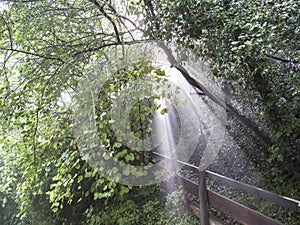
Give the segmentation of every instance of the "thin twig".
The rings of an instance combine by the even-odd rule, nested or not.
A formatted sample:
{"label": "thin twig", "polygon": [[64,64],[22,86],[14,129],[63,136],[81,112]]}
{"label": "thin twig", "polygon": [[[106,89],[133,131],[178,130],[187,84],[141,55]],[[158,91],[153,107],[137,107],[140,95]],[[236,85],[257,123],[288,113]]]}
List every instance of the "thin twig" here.
{"label": "thin twig", "polygon": [[294,63],[298,64],[299,62],[300,61],[287,59],[281,57],[269,54],[266,54],[267,57],[270,58],[280,61],[286,63]]}
{"label": "thin twig", "polygon": [[92,52],[94,52],[104,48],[107,47],[117,46],[124,45],[137,44],[142,42],[145,40],[135,40],[133,41],[125,42],[121,43],[123,42],[116,42],[104,44],[100,46],[92,47],[76,52],[73,56],[77,56],[83,53]]}
{"label": "thin twig", "polygon": [[104,17],[108,19],[112,25],[115,33],[116,34],[116,38],[118,43],[121,43],[121,38],[120,40],[119,32],[117,28],[116,24],[113,20],[106,12],[104,9],[104,7],[100,5],[97,1],[98,0],[90,0],[90,2],[92,2],[99,10],[104,16]]}
{"label": "thin twig", "polygon": [[36,137],[38,129],[39,123],[39,109],[37,109],[36,112],[36,120],[35,125],[34,132],[32,140],[33,150],[33,154],[34,164],[38,163],[37,162],[36,149]]}
{"label": "thin twig", "polygon": [[61,62],[65,63],[64,62],[62,59],[53,57],[45,56],[37,53],[26,51],[20,49],[8,48],[4,48],[0,47],[1,50],[11,51],[13,52],[22,53],[28,55],[30,55],[45,59],[51,60],[55,60]]}

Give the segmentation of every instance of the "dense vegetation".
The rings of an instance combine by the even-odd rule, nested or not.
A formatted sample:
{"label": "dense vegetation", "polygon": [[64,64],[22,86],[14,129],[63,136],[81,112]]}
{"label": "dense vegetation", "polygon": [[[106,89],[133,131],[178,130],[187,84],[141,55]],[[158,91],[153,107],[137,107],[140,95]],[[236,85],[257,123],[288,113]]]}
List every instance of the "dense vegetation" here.
{"label": "dense vegetation", "polygon": [[[134,187],[109,180],[102,176],[83,159],[74,137],[74,120],[71,102],[62,102],[62,97],[74,92],[89,71],[97,66],[116,60],[121,49],[116,46],[141,40],[154,39],[170,41],[191,49],[209,61],[212,72],[224,85],[224,90],[235,97],[239,103],[250,109],[251,113],[237,112],[257,126],[252,129],[263,147],[258,151],[254,150],[246,152],[263,172],[263,187],[281,194],[300,199],[300,92],[300,3],[296,0],[285,1],[277,0],[250,1],[188,0],[148,0],[135,2],[98,0],[52,1],[5,2],[0,8],[0,93],[1,117],[0,155],[2,159],[0,166],[0,224],[14,224],[190,224],[197,223],[182,209],[181,198],[175,193],[162,202],[157,186]],[[150,70],[163,77],[163,72],[146,62],[122,68],[123,72],[113,71],[111,80],[105,83],[97,101],[97,128],[100,136],[104,138],[109,154],[117,155],[124,162],[137,165],[151,163],[151,156],[140,153],[134,154],[121,144],[111,132],[110,114],[114,104],[112,96],[138,76],[146,76]],[[132,121],[138,118],[147,124],[155,108],[152,98],[146,99],[147,105],[140,103],[132,108]],[[132,122],[131,127],[137,137],[148,136],[141,124]],[[111,167],[110,173],[121,173]],[[145,100],[145,96],[138,96],[138,99]],[[233,104],[228,98],[228,104]]]}
{"label": "dense vegetation", "polygon": [[[300,5],[298,1],[267,0],[263,1],[226,1],[208,0],[202,1],[189,0],[185,1],[153,1],[151,7],[148,3],[149,27],[148,34],[159,39],[174,41],[195,50],[200,56],[209,59],[211,68],[215,76],[224,81],[224,89],[233,95],[238,96],[238,101],[250,108],[253,115],[244,115],[258,121],[255,132],[259,132],[259,139],[265,147],[256,152],[254,148],[248,153],[259,165],[265,172],[267,186],[275,191],[292,197],[299,198],[300,176],[298,168],[300,167],[300,106],[299,102],[300,92],[300,31],[299,27],[300,21]],[[263,128],[264,123],[268,124]]]}

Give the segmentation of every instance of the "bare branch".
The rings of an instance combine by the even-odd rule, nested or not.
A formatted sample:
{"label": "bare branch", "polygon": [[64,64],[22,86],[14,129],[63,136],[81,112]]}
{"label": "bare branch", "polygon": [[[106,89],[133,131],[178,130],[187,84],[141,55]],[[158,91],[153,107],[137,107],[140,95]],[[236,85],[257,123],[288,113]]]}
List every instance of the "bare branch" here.
{"label": "bare branch", "polygon": [[117,11],[115,9],[110,3],[108,7],[109,7],[109,8],[116,17],[118,17],[120,22],[128,32],[132,39],[133,40],[135,39],[131,32],[128,28],[125,23],[122,19],[126,20],[133,25],[136,30],[137,30],[137,26],[136,25],[133,21],[128,18],[124,16],[119,15]]}
{"label": "bare branch", "polygon": [[11,51],[13,52],[22,53],[28,55],[30,55],[45,59],[50,60],[55,60],[61,62],[65,63],[64,62],[61,58],[59,58],[51,57],[47,56],[32,52],[22,50],[18,49],[10,48],[6,49],[8,48],[4,48],[0,47],[1,50]]}
{"label": "bare branch", "polygon": [[286,59],[281,57],[269,54],[267,54],[265,55],[269,58],[273,58],[272,59],[280,61],[286,63],[294,63],[299,64],[299,61],[295,60]]}
{"label": "bare branch", "polygon": [[118,29],[117,28],[116,24],[113,20],[106,12],[104,9],[104,7],[100,5],[97,1],[98,0],[90,0],[90,2],[92,2],[99,10],[104,16],[104,17],[108,19],[112,25],[115,33],[116,35],[117,43],[121,43],[121,41]]}
{"label": "bare branch", "polygon": [[81,51],[76,52],[73,56],[77,56],[83,53],[92,52],[94,52],[102,49],[106,47],[116,46],[123,45],[137,44],[142,42],[145,40],[133,40],[135,41],[123,42],[119,42],[107,43],[99,46],[93,47],[88,48]]}
{"label": "bare branch", "polygon": [[184,77],[194,88],[201,90],[201,95],[205,95],[203,92],[202,87],[200,86],[198,81],[197,81],[192,77],[189,74],[184,67],[178,64],[177,61],[173,55],[171,50],[168,48],[167,47],[164,43],[161,42],[157,45],[163,49],[166,54],[168,59],[171,64],[171,67],[175,67]]}
{"label": "bare branch", "polygon": [[190,75],[183,66],[179,65],[178,64],[175,58],[172,54],[172,52],[164,43],[160,42],[159,45],[164,51],[166,54],[170,63],[173,64],[176,69],[178,69],[191,86],[197,89],[199,89],[209,98],[214,102],[221,106],[222,107],[233,116],[238,120],[247,126],[256,136],[258,138],[267,146],[271,146],[272,145],[272,141],[270,137],[261,130],[258,127],[254,122],[245,116],[240,114],[239,113],[234,107],[221,99],[220,99],[212,94],[211,94],[209,90],[199,82],[192,77]]}
{"label": "bare branch", "polygon": [[33,159],[35,165],[37,163],[36,148],[36,138],[39,125],[39,110],[36,110],[36,119],[35,124],[34,131],[32,139],[33,153]]}

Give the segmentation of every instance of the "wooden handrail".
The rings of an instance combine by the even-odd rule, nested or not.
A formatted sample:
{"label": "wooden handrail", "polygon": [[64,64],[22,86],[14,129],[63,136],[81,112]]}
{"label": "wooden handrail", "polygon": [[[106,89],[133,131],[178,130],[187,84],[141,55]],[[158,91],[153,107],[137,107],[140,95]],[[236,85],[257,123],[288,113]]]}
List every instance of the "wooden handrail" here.
{"label": "wooden handrail", "polygon": [[295,211],[299,213],[300,211],[300,201],[286,197],[282,196],[276,194],[257,187],[243,183],[227,177],[208,171],[207,172],[207,177],[222,183],[230,186],[236,189],[242,190],[254,196],[268,201],[284,207]]}
{"label": "wooden handrail", "polygon": [[[231,217],[237,221],[243,224],[252,225],[264,224],[273,225],[283,225],[282,223],[245,206],[230,199],[220,195],[210,190],[207,190],[208,195],[207,197],[209,205]],[[179,175],[177,175],[168,180],[169,184],[164,184],[168,187],[170,187],[170,184],[175,184],[178,186],[182,186],[183,190],[197,198],[199,197],[199,188],[197,184]],[[197,210],[199,211],[195,214],[202,219],[199,202],[193,202],[194,207],[196,204],[197,209],[193,208],[193,210]],[[175,190],[174,186],[172,190]]]}
{"label": "wooden handrail", "polygon": [[[257,187],[250,185],[244,183],[213,172],[209,171],[206,170],[207,177],[216,181],[227,185],[230,186],[235,189],[244,191],[247,193],[259,198],[272,202],[276,204],[295,211],[296,212],[300,213],[300,201],[273,193]],[[176,161],[173,163],[177,164],[182,167],[189,168],[198,173],[198,167],[195,166],[178,160],[175,160],[169,157],[163,156],[164,155],[157,153],[153,153],[158,156],[168,160],[172,160]]]}
{"label": "wooden handrail", "polygon": [[268,225],[283,225],[282,223],[278,221],[264,215],[258,212],[243,205],[223,196],[212,191],[208,191],[208,200],[210,205],[229,216],[233,218],[237,221],[243,224],[252,225],[259,225],[259,224],[263,225],[267,224]]}
{"label": "wooden handrail", "polygon": [[[183,187],[184,191],[192,195],[198,199],[207,199],[208,204],[230,216],[237,221],[244,224],[252,224],[254,225],[259,224],[282,225],[280,222],[264,215],[241,204],[234,201],[218,194],[210,190],[207,190],[207,197],[204,195],[200,196],[201,192],[205,186],[203,182],[199,182],[200,186],[197,184],[177,174],[169,180],[168,188],[172,184]],[[201,176],[205,182],[205,177],[230,186],[235,189],[241,190],[256,197],[260,198],[284,207],[295,211],[299,213],[300,211],[300,201],[282,196],[276,194],[251,185],[246,184],[242,182],[208,171],[200,172],[196,166],[170,158],[160,154],[154,153],[158,156],[168,160],[173,160],[173,163],[178,164],[179,166],[191,169],[196,172],[198,172],[201,180]],[[205,207],[205,203],[202,202],[199,211],[197,215],[201,214],[200,211],[205,212],[202,207]],[[177,188],[173,187],[173,191]]]}

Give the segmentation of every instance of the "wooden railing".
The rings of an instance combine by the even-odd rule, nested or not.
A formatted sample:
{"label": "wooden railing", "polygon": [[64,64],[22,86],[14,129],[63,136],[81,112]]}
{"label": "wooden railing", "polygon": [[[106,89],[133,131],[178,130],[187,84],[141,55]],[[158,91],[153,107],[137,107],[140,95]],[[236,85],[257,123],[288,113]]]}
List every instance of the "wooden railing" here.
{"label": "wooden railing", "polygon": [[[198,184],[184,177],[177,174],[167,181],[162,184],[162,188],[166,188],[176,190],[180,185],[184,189],[182,190],[200,201],[195,202],[187,198],[187,206],[195,215],[199,217],[201,221],[201,225],[216,224],[222,224],[217,219],[210,216],[208,212],[210,207],[211,206],[229,216],[239,223],[250,225],[283,225],[282,223],[263,214],[219,194],[206,188],[206,182],[207,178],[227,185],[237,190],[241,190],[258,198],[265,200],[294,211],[300,213],[300,201],[275,194],[257,187],[249,185],[215,173],[208,171],[199,171],[197,167],[186,163],[174,160],[174,164],[177,164],[185,169],[193,170],[193,172],[199,174],[199,180]],[[157,154],[165,159],[171,159],[161,155]]]}

